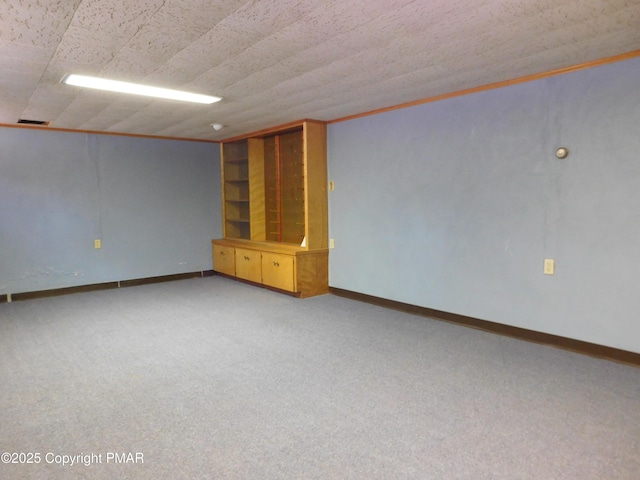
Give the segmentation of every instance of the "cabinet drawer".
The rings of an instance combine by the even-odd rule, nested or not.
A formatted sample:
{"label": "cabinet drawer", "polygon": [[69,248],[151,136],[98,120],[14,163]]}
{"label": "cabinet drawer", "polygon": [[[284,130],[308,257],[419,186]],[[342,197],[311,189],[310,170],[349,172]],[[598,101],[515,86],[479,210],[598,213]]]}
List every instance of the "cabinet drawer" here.
{"label": "cabinet drawer", "polygon": [[235,276],[235,249],[231,247],[217,245],[213,244],[213,266],[215,271],[228,275]]}
{"label": "cabinet drawer", "polygon": [[240,248],[235,248],[235,261],[236,277],[259,283],[262,281],[261,274],[261,254],[259,251]]}
{"label": "cabinet drawer", "polygon": [[292,292],[296,291],[295,284],[295,257],[291,255],[279,254],[264,252],[262,254],[262,278],[263,284],[273,287]]}

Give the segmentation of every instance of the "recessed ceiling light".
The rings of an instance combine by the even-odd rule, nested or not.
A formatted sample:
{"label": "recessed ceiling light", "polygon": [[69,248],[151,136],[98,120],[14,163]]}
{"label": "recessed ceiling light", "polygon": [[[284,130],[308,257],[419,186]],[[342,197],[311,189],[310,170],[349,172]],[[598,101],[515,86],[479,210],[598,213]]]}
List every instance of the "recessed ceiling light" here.
{"label": "recessed ceiling light", "polygon": [[205,95],[144,85],[106,79],[73,74],[68,74],[62,80],[62,82],[71,85],[89,88],[154,97],[175,100],[207,104],[211,104],[221,100],[221,97]]}

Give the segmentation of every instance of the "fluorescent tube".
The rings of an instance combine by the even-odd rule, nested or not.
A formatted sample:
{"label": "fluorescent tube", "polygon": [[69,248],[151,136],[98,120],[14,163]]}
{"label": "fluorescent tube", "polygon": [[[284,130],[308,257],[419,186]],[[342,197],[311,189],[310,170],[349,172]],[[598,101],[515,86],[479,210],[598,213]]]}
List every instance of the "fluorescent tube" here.
{"label": "fluorescent tube", "polygon": [[98,89],[116,92],[134,94],[159,98],[207,104],[211,104],[221,100],[221,97],[211,96],[169,89],[148,86],[144,85],[74,74],[69,74],[64,77],[62,81],[67,84],[81,87]]}

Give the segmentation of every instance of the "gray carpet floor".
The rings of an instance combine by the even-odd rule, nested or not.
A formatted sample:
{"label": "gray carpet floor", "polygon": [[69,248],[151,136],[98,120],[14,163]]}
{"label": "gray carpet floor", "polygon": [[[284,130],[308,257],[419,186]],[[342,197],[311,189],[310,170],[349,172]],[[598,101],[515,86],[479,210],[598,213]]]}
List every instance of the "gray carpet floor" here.
{"label": "gray carpet floor", "polygon": [[212,277],[0,304],[0,452],[5,452],[0,468],[1,479],[525,479],[640,479],[640,369],[329,295],[300,300],[219,277]]}

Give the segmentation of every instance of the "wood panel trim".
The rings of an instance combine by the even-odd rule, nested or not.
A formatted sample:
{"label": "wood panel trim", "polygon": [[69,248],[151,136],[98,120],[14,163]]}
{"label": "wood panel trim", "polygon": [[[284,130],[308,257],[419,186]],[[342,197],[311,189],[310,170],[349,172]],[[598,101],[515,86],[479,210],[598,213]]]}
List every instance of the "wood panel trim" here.
{"label": "wood panel trim", "polygon": [[555,335],[479,319],[400,302],[329,286],[329,293],[354,300],[408,313],[448,322],[526,341],[540,344],[629,365],[640,367],[640,353],[632,352]]}
{"label": "wood panel trim", "polygon": [[114,282],[109,282],[97,284],[85,285],[38,291],[15,293],[11,295],[13,301],[29,300],[43,298],[95,291],[113,289],[118,288],[118,281]]}
{"label": "wood panel trim", "polygon": [[284,290],[279,289],[265,284],[256,282],[239,277],[226,274],[220,272],[216,272],[216,275],[232,280],[249,285],[256,287],[262,288],[267,290],[297,298],[301,298],[301,292],[292,292]]}
{"label": "wood panel trim", "polygon": [[485,85],[426,98],[401,104],[343,117],[328,121],[328,124],[338,123],[391,111],[457,97],[500,88],[541,79],[605,65],[634,58],[640,56],[640,49],[617,55],[554,70],[525,76]]}
{"label": "wood panel trim", "polygon": [[217,245],[254,250],[261,251],[265,251],[273,253],[281,253],[291,255],[311,255],[319,251],[323,251],[328,252],[328,248],[320,249],[319,248],[311,249],[293,244],[273,242],[260,242],[251,240],[231,238],[221,238],[219,239],[212,239],[212,244]]}
{"label": "wood panel trim", "polygon": [[305,195],[305,232],[307,249],[328,248],[328,210],[327,181],[328,177],[327,168],[327,157],[326,124],[311,122],[305,122],[303,139]]}
{"label": "wood panel trim", "polygon": [[72,133],[77,133],[101,135],[116,136],[154,139],[169,140],[188,141],[193,142],[212,143],[217,144],[222,143],[218,140],[214,140],[190,138],[181,137],[159,136],[140,134],[124,133],[87,130],[61,128],[42,125],[16,124],[8,124],[0,123],[0,127],[26,129],[36,130],[53,131]]}
{"label": "wood panel trim", "polygon": [[222,211],[222,222],[223,236],[226,237],[228,236],[227,229],[227,211],[226,200],[225,177],[225,164],[224,145],[220,143],[219,147],[220,151],[220,173],[221,171],[220,180],[220,192]]}
{"label": "wood panel trim", "polygon": [[302,127],[305,122],[313,122],[327,125],[326,124],[329,122],[320,120],[308,119],[305,118],[276,126],[263,129],[249,133],[236,136],[221,140],[221,143],[231,142],[245,139],[253,137],[262,137],[280,133],[286,133],[286,131]]}
{"label": "wood panel trim", "polygon": [[[68,287],[38,291],[14,293],[10,294],[12,301],[18,301],[59,296],[71,294],[121,288],[142,285],[200,277],[208,277],[214,275],[214,270],[208,270],[204,271],[200,271],[160,276],[134,279]],[[0,303],[6,303],[8,299],[9,294],[5,294],[0,297]]]}
{"label": "wood panel trim", "polygon": [[141,278],[121,281],[120,283],[120,287],[127,287],[151,284],[194,278],[200,277],[204,277],[204,272],[186,272],[188,273],[174,274],[161,276]]}
{"label": "wood panel trim", "polygon": [[249,189],[250,201],[249,205],[250,217],[250,239],[256,241],[266,241],[267,235],[265,217],[266,213],[265,198],[265,163],[264,140],[259,138],[247,138],[248,153]]}

